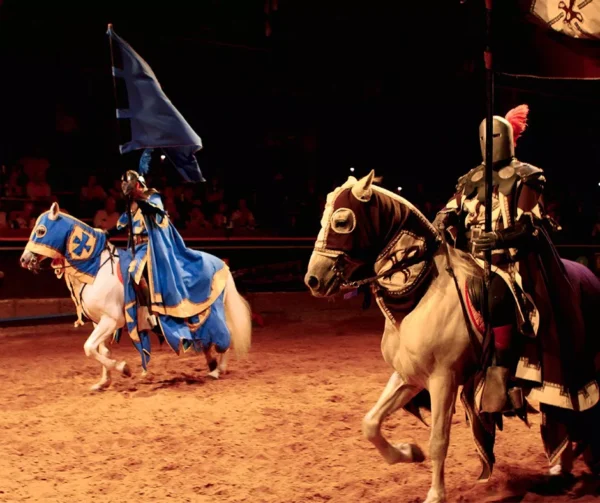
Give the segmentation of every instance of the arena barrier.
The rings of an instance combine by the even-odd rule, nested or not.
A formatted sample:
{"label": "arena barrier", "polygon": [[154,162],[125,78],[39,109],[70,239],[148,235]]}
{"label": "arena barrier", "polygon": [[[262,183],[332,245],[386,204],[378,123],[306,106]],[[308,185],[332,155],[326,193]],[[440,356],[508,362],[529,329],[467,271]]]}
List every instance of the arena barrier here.
{"label": "arena barrier", "polygon": [[[209,252],[227,261],[233,273],[240,291],[245,295],[261,292],[298,292],[306,290],[302,280],[314,245],[315,237],[286,237],[234,236],[221,237],[185,238],[187,244],[192,248]],[[40,324],[54,316],[62,320],[68,320],[74,313],[72,302],[64,281],[58,281],[50,270],[34,276],[31,272],[19,268],[19,258],[27,241],[27,237],[0,237],[0,273],[0,325],[33,323]],[[582,262],[600,276],[600,245],[558,245],[558,250],[562,257]],[[125,240],[114,239],[116,246],[125,246]],[[32,303],[24,299],[35,299]]]}

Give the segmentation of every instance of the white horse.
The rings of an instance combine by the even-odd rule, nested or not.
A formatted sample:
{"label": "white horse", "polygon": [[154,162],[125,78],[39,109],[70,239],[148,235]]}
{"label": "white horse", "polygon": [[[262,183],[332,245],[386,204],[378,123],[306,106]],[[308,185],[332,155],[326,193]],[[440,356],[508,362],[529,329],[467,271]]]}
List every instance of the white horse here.
{"label": "white horse", "polygon": [[[437,232],[419,211],[406,200],[373,184],[374,177],[372,173],[359,181],[353,178],[329,195],[322,220],[322,227],[309,263],[305,281],[315,297],[328,297],[335,294],[354,277],[362,278],[377,285],[377,301],[386,319],[381,348],[384,359],[394,370],[376,405],[365,415],[362,427],[363,433],[389,464],[424,461],[424,454],[418,445],[405,443],[392,446],[381,433],[382,421],[393,412],[408,405],[422,390],[428,390],[431,400],[431,421],[430,454],[432,462],[432,483],[425,503],[440,503],[446,501],[444,466],[459,385],[464,384],[470,374],[469,367],[475,362],[469,333],[453,277],[446,272],[450,261],[459,286],[464,286],[469,277],[481,277],[480,269],[469,255],[450,247],[447,251],[436,242]],[[570,469],[571,449],[564,449],[559,461],[552,463],[551,474],[560,474]],[[596,290],[600,293],[600,282],[593,278]],[[483,339],[476,333],[478,341]]]}
{"label": "white horse", "polygon": [[[87,356],[96,359],[102,366],[102,378],[90,388],[95,391],[107,389],[111,383],[111,371],[114,369],[128,377],[132,375],[130,369],[125,361],[118,362],[111,358],[111,352],[107,343],[117,329],[125,326],[124,287],[118,277],[119,260],[118,249],[108,242],[100,257],[101,266],[96,276],[90,279],[73,268],[65,257],[68,241],[73,239],[73,227],[83,228],[88,235],[93,236],[100,232],[69,215],[60,212],[58,204],[54,203],[50,210],[40,215],[27,245],[20,259],[21,266],[37,273],[44,259],[52,259],[52,266],[60,278],[63,274],[79,313],[83,311],[93,323],[94,329],[84,344],[84,351]],[[249,305],[237,291],[233,278],[229,272],[225,289],[224,300],[226,320],[231,336],[231,346],[240,357],[248,353],[251,342],[252,323]],[[219,356],[218,364],[207,376],[216,379],[227,370],[229,350]],[[207,348],[204,352],[209,366],[213,359],[211,348]],[[76,321],[76,326],[84,323]]]}

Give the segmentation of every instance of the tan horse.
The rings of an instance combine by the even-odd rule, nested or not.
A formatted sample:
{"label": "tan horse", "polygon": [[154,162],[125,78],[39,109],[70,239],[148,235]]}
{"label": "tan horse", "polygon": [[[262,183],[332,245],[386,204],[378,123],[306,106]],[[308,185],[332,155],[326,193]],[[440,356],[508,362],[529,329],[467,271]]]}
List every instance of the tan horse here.
{"label": "tan horse", "polygon": [[[363,433],[388,463],[424,461],[424,454],[416,444],[390,444],[381,433],[382,421],[391,413],[403,407],[413,412],[410,402],[423,390],[428,390],[431,401],[431,421],[430,454],[432,462],[432,484],[426,499],[427,503],[445,502],[444,465],[448,447],[451,423],[459,386],[464,384],[470,373],[469,367],[474,361],[473,346],[460,302],[457,285],[463,288],[469,276],[481,276],[480,269],[469,255],[441,244],[437,231],[414,206],[404,199],[373,184],[374,176],[372,172],[359,181],[352,177],[342,186],[329,195],[322,220],[322,227],[309,264],[305,281],[314,296],[327,297],[335,294],[353,278],[367,278],[364,282],[373,282],[377,301],[386,319],[381,348],[384,359],[395,370],[375,406],[367,413],[363,421]],[[570,470],[569,449],[564,449],[561,462],[567,466],[555,465],[550,472],[557,474]],[[449,260],[452,265],[457,283],[447,271]]]}

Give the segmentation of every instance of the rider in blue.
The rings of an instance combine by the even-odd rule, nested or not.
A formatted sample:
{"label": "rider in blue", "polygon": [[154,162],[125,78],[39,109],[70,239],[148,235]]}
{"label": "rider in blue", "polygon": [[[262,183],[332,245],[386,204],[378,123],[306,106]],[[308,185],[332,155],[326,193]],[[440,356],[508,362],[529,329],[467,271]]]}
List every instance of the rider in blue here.
{"label": "rider in blue", "polygon": [[[133,240],[135,248],[135,255],[130,265],[129,270],[139,305],[147,308],[151,311],[151,301],[146,269],[148,258],[148,231],[145,224],[145,216],[153,217],[162,221],[166,216],[160,196],[156,190],[147,188],[143,177],[134,171],[129,171],[122,176],[121,183],[122,191],[125,197],[131,197],[131,204],[128,211],[122,214],[115,227],[105,232],[109,238],[124,231],[129,228],[129,217],[132,221],[133,236],[128,237]],[[149,322],[153,329],[157,323],[155,316],[150,313]]]}
{"label": "rider in blue", "polygon": [[[182,238],[171,222],[158,192],[146,186],[143,176],[135,171],[127,171],[122,178],[122,192],[130,201],[131,214],[135,254],[128,269],[140,305],[149,308],[149,321],[151,328],[157,324],[173,348],[178,351],[179,340],[200,340],[204,346],[207,342],[214,343],[218,350],[225,351],[229,345],[229,334],[222,330],[215,331],[208,328],[201,330],[210,314],[216,314],[221,310],[224,290],[229,276],[229,269],[223,261],[214,256],[187,248]],[[109,237],[121,232],[129,227],[129,213],[125,212],[114,228],[106,232]]]}

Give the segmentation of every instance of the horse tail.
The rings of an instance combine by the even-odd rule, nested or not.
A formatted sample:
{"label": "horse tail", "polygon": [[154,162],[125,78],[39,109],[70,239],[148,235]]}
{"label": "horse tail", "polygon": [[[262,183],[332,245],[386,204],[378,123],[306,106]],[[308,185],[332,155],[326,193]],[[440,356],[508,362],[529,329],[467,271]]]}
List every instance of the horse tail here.
{"label": "horse tail", "polygon": [[231,343],[237,357],[246,355],[249,351],[251,345],[252,325],[251,309],[247,301],[241,296],[237,290],[233,277],[230,272],[226,285],[225,292],[224,301],[226,320],[231,336]]}

